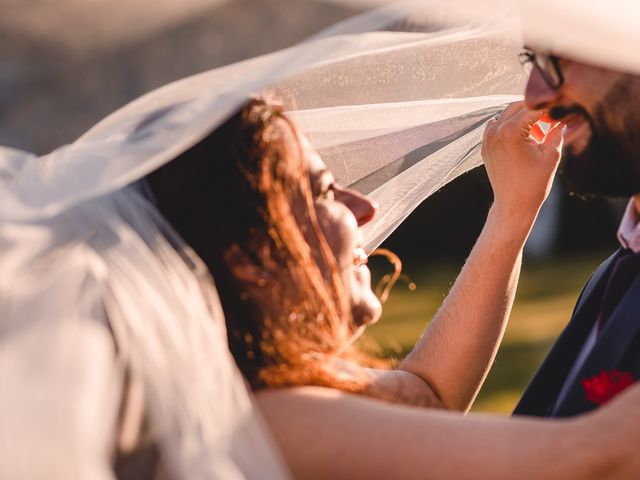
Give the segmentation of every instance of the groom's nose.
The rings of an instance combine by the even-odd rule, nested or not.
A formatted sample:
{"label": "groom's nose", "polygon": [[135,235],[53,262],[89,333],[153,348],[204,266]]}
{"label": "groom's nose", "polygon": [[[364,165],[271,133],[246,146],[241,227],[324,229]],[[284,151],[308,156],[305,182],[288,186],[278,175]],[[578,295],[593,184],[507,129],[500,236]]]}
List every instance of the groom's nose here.
{"label": "groom's nose", "polygon": [[536,67],[532,69],[525,91],[525,105],[531,110],[543,110],[548,109],[556,103],[557,103],[561,95],[560,91],[562,87],[558,89],[551,88],[544,79],[541,73]]}

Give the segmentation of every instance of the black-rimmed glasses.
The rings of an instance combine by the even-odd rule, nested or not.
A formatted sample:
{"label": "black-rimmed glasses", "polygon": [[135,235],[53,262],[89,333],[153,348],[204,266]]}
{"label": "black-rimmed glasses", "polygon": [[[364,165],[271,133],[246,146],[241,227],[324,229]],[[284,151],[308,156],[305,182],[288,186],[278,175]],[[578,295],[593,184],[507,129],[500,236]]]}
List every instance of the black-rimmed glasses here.
{"label": "black-rimmed glasses", "polygon": [[564,83],[564,79],[559,64],[559,58],[553,55],[537,53],[526,46],[519,55],[519,61],[529,76],[534,67],[536,67],[549,87],[555,90],[561,87]]}

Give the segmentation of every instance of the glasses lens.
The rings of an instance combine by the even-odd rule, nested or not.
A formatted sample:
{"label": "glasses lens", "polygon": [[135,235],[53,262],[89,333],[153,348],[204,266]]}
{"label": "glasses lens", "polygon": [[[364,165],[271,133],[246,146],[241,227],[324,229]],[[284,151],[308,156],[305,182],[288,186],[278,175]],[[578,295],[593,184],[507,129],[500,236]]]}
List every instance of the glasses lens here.
{"label": "glasses lens", "polygon": [[524,47],[518,58],[527,76],[531,75],[533,69],[536,68],[550,88],[557,89],[563,84],[563,78],[559,66],[557,57],[552,55],[536,53],[528,47]]}
{"label": "glasses lens", "polygon": [[546,70],[552,86],[554,88],[559,88],[561,85],[563,80],[560,71],[556,57],[549,57],[547,64],[547,68]]}
{"label": "glasses lens", "polygon": [[535,61],[536,65],[542,74],[545,80],[551,88],[558,88],[561,83],[561,77],[557,67],[556,61],[552,56],[536,54]]}

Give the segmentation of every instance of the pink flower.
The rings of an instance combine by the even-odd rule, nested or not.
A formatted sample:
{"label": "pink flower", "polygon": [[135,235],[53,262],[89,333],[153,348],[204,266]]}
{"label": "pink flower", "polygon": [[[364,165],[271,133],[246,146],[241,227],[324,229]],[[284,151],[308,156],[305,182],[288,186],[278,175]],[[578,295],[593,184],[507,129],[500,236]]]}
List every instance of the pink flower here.
{"label": "pink flower", "polygon": [[613,369],[608,372],[603,370],[597,375],[591,378],[585,379],[581,382],[589,401],[597,405],[603,405],[636,381],[632,374],[628,372],[623,372]]}

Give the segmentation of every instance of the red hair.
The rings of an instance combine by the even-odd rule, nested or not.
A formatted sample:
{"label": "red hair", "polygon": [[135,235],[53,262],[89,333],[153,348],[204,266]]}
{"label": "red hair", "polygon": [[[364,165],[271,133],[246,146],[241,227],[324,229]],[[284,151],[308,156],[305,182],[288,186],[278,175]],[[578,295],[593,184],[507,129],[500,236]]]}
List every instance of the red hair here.
{"label": "red hair", "polygon": [[306,162],[295,128],[277,103],[260,98],[252,100],[208,137],[148,177],[160,210],[207,264],[215,281],[225,315],[230,349],[239,367],[253,388],[311,385],[325,386],[356,392],[364,390],[364,382],[357,377],[346,377],[333,367],[335,359],[357,357],[351,342],[350,313],[333,255],[318,226]]}

